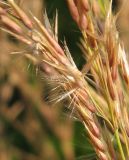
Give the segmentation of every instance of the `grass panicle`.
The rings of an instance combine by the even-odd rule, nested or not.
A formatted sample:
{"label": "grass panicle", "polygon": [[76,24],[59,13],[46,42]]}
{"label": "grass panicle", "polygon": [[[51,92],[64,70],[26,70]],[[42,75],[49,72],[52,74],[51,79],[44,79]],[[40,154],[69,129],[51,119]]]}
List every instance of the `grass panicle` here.
{"label": "grass panicle", "polygon": [[[45,21],[44,25],[31,13],[30,19],[23,10],[12,0],[8,0],[8,6],[0,5],[0,20],[2,24],[1,29],[7,32],[26,44],[30,50],[27,50],[25,55],[30,59],[44,71],[46,75],[52,79],[57,87],[59,86],[63,91],[61,94],[60,91],[58,97],[56,98],[57,102],[67,99],[69,100],[69,104],[74,107],[75,112],[80,120],[84,125],[89,136],[89,138],[97,155],[100,160],[113,160],[111,159],[125,160],[129,158],[129,128],[128,124],[129,120],[128,102],[129,72],[129,68],[125,51],[121,41],[120,42],[119,34],[116,28],[116,22],[117,16],[113,15],[112,10],[112,2],[106,0],[105,5],[101,1],[89,2],[85,0],[76,1],[72,0],[67,0],[68,6],[71,14],[74,20],[77,24],[82,34],[82,38],[79,45],[83,53],[86,63],[81,70],[78,69],[72,58],[66,42],[64,42],[64,50],[58,42],[58,14],[56,14],[54,27],[53,31],[46,13],[44,17]],[[13,13],[6,7],[13,8]],[[117,149],[116,151],[115,144],[117,144]],[[92,78],[88,75],[91,74]]]}

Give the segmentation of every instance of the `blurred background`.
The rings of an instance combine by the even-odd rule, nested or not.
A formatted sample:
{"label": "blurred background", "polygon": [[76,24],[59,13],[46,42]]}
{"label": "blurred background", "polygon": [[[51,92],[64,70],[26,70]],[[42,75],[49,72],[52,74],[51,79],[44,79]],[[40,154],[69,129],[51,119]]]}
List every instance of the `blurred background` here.
{"label": "blurred background", "polygon": [[[90,144],[82,124],[77,120],[74,117],[67,109],[67,105],[63,104],[57,104],[49,103],[48,97],[51,97],[51,85],[47,83],[43,77],[43,73],[37,72],[38,68],[34,67],[32,63],[24,57],[24,50],[27,48],[23,44],[19,42],[13,37],[0,31],[0,160],[85,160],[95,160],[95,154]],[[83,61],[82,55],[78,45],[81,35],[76,25],[70,16],[65,0],[48,0],[44,1],[40,0],[17,0],[17,2],[27,13],[31,10],[32,13],[42,21],[43,21],[43,14],[46,9],[50,22],[52,22],[57,9],[59,16],[59,33],[60,45],[66,39],[67,44],[78,67],[81,68]],[[127,53],[129,49],[129,14],[128,5],[125,5],[117,21],[117,27],[121,38],[124,43]],[[121,6],[122,0],[115,0],[113,3],[113,11],[117,12]],[[18,55],[10,55],[10,52],[19,51],[22,53]]]}

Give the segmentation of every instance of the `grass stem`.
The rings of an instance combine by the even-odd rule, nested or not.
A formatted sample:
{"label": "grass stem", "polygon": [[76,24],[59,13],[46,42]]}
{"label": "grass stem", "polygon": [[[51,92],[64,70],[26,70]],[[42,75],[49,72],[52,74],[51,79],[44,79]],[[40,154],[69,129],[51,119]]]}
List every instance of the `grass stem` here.
{"label": "grass stem", "polygon": [[115,133],[116,141],[118,145],[119,150],[121,155],[122,160],[126,160],[125,157],[121,143],[119,135],[118,128]]}

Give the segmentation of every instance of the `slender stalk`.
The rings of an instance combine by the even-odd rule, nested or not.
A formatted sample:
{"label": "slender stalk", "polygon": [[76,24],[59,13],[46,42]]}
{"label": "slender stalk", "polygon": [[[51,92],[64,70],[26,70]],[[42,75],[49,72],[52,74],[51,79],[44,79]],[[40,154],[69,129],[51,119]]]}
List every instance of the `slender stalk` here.
{"label": "slender stalk", "polygon": [[123,137],[125,141],[125,145],[126,147],[128,158],[129,156],[129,148],[126,135],[124,131],[123,132]]}
{"label": "slender stalk", "polygon": [[116,141],[118,145],[119,150],[121,155],[122,160],[126,160],[125,157],[123,149],[121,143],[119,135],[118,128],[115,133]]}

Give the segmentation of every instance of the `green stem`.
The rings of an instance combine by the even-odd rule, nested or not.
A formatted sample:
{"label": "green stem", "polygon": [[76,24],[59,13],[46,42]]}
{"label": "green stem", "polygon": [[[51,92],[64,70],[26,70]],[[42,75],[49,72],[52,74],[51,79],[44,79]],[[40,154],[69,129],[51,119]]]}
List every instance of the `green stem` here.
{"label": "green stem", "polygon": [[122,160],[126,160],[124,154],[123,150],[120,139],[118,130],[116,130],[115,135],[118,146],[121,156]]}

